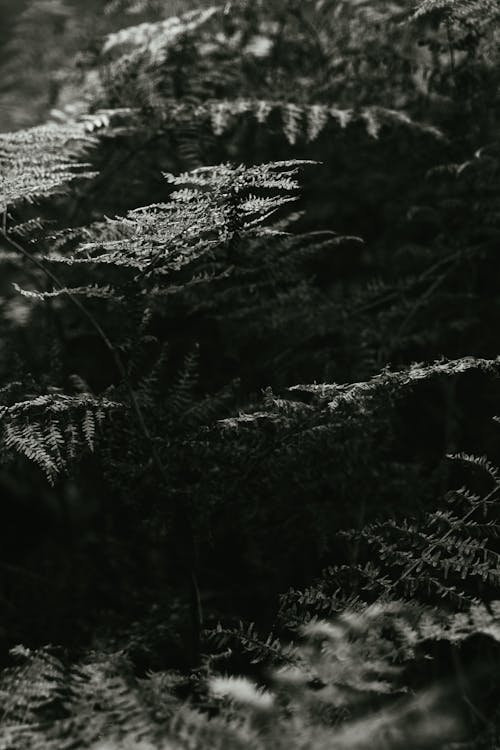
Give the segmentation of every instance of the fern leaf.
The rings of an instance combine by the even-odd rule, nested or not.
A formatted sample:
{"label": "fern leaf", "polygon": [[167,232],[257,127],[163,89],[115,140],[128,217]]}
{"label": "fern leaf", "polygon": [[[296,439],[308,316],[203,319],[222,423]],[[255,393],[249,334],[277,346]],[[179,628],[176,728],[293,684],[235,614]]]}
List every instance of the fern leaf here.
{"label": "fern leaf", "polygon": [[53,393],[40,395],[0,407],[0,445],[6,453],[22,455],[40,467],[52,485],[60,473],[66,472],[78,453],[86,447],[93,451],[96,428],[96,422],[102,421],[102,415],[107,414],[119,407],[119,403],[85,394],[74,396],[68,396],[61,393]]}
{"label": "fern leaf", "polygon": [[63,125],[50,124],[12,133],[0,134],[0,212],[6,211],[8,207],[22,200],[31,200],[42,195],[48,195],[56,190],[60,190],[69,182],[77,178],[90,178],[94,174],[86,170],[87,166],[78,161],[95,141],[86,133],[83,125],[75,123]]}

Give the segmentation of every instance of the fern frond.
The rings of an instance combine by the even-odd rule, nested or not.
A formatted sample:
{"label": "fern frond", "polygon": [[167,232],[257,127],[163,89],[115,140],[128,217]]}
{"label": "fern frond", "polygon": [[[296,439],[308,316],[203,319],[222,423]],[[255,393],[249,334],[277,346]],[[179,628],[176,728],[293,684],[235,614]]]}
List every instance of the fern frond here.
{"label": "fern frond", "polygon": [[140,272],[139,279],[146,275],[165,276],[190,267],[204,258],[212,258],[215,250],[233,239],[238,234],[252,233],[275,211],[295,198],[276,194],[266,197],[253,195],[254,190],[294,191],[299,187],[296,177],[299,167],[313,162],[292,160],[250,167],[225,165],[201,168],[178,175],[165,174],[166,180],[179,188],[171,194],[171,202],[134,209],[125,218],[106,222],[108,231],[121,238],[84,243],[73,256],[52,253],[47,260],[68,265],[85,264],[99,264],[134,269]]}
{"label": "fern frond", "polygon": [[24,297],[33,300],[40,301],[67,296],[67,295],[109,300],[119,300],[124,299],[109,285],[102,286],[92,285],[70,288],[66,287],[45,292],[40,292],[21,288],[15,281],[12,285],[16,291]]}
{"label": "fern frond", "polygon": [[[446,679],[413,682],[411,667],[416,655],[430,651],[433,646],[446,644],[456,650],[471,636],[481,634],[495,644],[500,641],[500,604],[494,601],[489,609],[479,605],[460,615],[450,615],[434,609],[394,602],[347,608],[331,621],[314,619],[299,629],[300,640],[285,647],[277,643],[278,651],[288,650],[291,658],[268,669],[265,686],[248,677],[209,672],[206,679],[197,678],[198,690],[204,692],[204,701],[198,709],[174,695],[176,686],[183,683],[175,673],[152,673],[141,679],[134,678],[130,664],[122,654],[90,653],[72,665],[48,649],[29,650],[20,646],[10,651],[17,664],[0,672],[3,715],[0,727],[0,744],[6,750],[42,746],[48,750],[71,746],[122,748],[176,748],[180,750],[229,747],[237,750],[316,747],[366,748],[438,747],[463,735],[460,713],[465,704]],[[250,632],[252,642],[256,640],[253,628],[242,631],[243,640]],[[275,642],[267,638],[266,645],[269,654],[275,650]]]}
{"label": "fern frond", "polygon": [[416,19],[432,15],[441,15],[450,19],[465,20],[477,18],[484,23],[488,17],[491,21],[493,15],[498,15],[500,11],[496,0],[423,0],[417,4],[417,6],[411,18]]}
{"label": "fern frond", "polygon": [[[151,111],[161,127],[186,127],[196,119],[200,127],[204,123],[210,128],[215,136],[220,137],[227,134],[238,125],[246,121],[253,121],[257,127],[276,123],[290,145],[294,145],[299,141],[313,142],[324,132],[334,132],[336,128],[344,129],[349,125],[362,125],[370,137],[377,139],[385,128],[401,127],[431,136],[436,139],[443,139],[443,133],[435,126],[414,120],[406,112],[379,106],[373,106],[356,109],[343,109],[337,106],[319,103],[313,104],[299,104],[283,100],[265,100],[236,98],[224,100],[210,99],[196,104],[177,100],[166,101]],[[144,116],[141,110],[131,108],[117,111],[117,117],[121,116],[128,124],[129,129],[139,128]]]}
{"label": "fern frond", "polygon": [[126,52],[147,52],[151,55],[151,59],[159,63],[164,60],[168,47],[184,35],[194,32],[210,20],[220,9],[215,6],[205,9],[189,11],[179,17],[173,16],[157,23],[144,23],[137,26],[131,26],[106,36],[103,47],[103,54],[108,55],[122,54]]}
{"label": "fern frond", "polygon": [[472,369],[480,370],[485,372],[496,373],[500,364],[500,359],[484,359],[472,357],[465,357],[461,359],[448,361],[437,361],[431,365],[414,364],[405,370],[391,372],[387,369],[367,382],[344,385],[297,385],[290,388],[290,393],[310,393],[323,401],[328,402],[331,409],[335,409],[342,403],[348,402],[358,404],[362,408],[367,401],[378,393],[388,388],[392,391],[406,388],[419,381],[425,380],[438,376],[455,376]]}
{"label": "fern frond", "polygon": [[63,125],[50,124],[10,133],[0,134],[0,212],[6,211],[7,207],[23,200],[30,201],[39,196],[48,195],[63,188],[65,184],[77,178],[90,178],[94,173],[87,171],[88,166],[79,162],[94,141],[82,124],[72,123]]}
{"label": "fern frond", "polygon": [[119,408],[119,404],[104,398],[98,398],[88,394],[70,396],[60,393],[51,393],[35,396],[0,407],[0,444],[4,453],[22,455],[39,466],[51,484],[55,482],[57,476],[65,472],[82,451],[86,449],[93,451],[96,432],[108,413]]}

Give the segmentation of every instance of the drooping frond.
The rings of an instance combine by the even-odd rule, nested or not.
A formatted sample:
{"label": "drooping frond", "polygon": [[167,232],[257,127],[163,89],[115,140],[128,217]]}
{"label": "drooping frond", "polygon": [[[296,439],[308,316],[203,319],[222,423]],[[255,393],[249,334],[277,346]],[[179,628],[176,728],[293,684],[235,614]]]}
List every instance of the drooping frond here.
{"label": "drooping frond", "polygon": [[24,398],[20,400],[6,399],[8,403],[0,407],[0,447],[4,455],[20,454],[39,466],[50,482],[54,483],[57,475],[64,473],[86,448],[93,452],[98,428],[110,412],[120,405],[103,397],[96,397],[87,393],[71,396],[58,392],[53,392]]}
{"label": "drooping frond", "polygon": [[[264,125],[270,120],[274,120],[281,124],[281,131],[291,145],[300,140],[313,141],[333,124],[343,129],[350,124],[362,124],[369,136],[377,138],[384,127],[401,126],[432,135],[439,138],[441,134],[437,128],[413,120],[403,112],[375,106],[356,109],[344,109],[335,105],[319,104],[304,104],[275,100],[236,100],[208,101],[196,107],[196,115],[209,119],[215,135],[220,136],[230,129],[240,117],[251,115],[258,124]],[[181,105],[171,109],[171,116],[183,118],[187,115],[186,108]]]}
{"label": "drooping frond", "polygon": [[377,139],[385,129],[402,128],[442,139],[443,135],[437,127],[413,119],[405,112],[380,106],[369,106],[351,109],[322,103],[311,104],[275,99],[244,99],[239,97],[230,99],[212,99],[196,102],[172,99],[166,100],[157,106],[148,108],[147,113],[135,108],[111,110],[85,118],[89,128],[94,129],[94,123],[100,123],[106,118],[124,132],[131,134],[145,126],[157,129],[176,130],[192,127],[194,121],[198,128],[205,127],[218,137],[227,135],[246,123],[262,130],[271,125],[277,129],[291,145],[301,142],[314,142],[321,134],[335,133],[350,126],[362,126],[370,137]]}

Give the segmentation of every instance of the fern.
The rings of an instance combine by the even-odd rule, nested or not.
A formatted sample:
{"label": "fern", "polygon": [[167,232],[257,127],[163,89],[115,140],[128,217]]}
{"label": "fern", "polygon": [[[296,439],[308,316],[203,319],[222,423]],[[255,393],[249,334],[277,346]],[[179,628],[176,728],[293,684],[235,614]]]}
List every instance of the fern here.
{"label": "fern", "polygon": [[414,20],[432,14],[440,14],[448,18],[455,20],[483,20],[487,17],[493,20],[498,12],[498,4],[493,0],[424,0],[418,4],[413,16]]}
{"label": "fern", "polygon": [[[14,88],[26,99],[29,81],[3,74],[1,108],[12,128],[50,118],[50,123],[0,136],[1,257],[0,304],[0,444],[7,544],[0,560],[4,658],[23,662],[0,671],[0,690],[5,707],[0,744],[7,748],[121,747],[350,748],[448,747],[489,721],[496,698],[489,656],[497,651],[499,570],[498,459],[480,422],[481,407],[497,397],[498,146],[497,6],[489,0],[420,2],[412,13],[404,0],[236,2],[188,10],[173,18],[157,0],[118,0],[102,5],[32,1],[21,18],[15,61],[40,55],[32,104],[16,114]],[[47,611],[28,644],[6,655],[41,599]],[[102,646],[101,622],[121,653],[85,653],[84,642]],[[449,490],[459,463],[477,474],[459,490]],[[23,465],[36,464],[52,486],[43,491]],[[36,647],[48,639],[78,647],[78,654]],[[25,532],[25,506],[36,496],[36,521]],[[7,539],[17,523],[24,530],[19,551]],[[224,625],[205,631],[202,608]],[[308,165],[303,202],[298,191],[300,170]],[[276,598],[288,588],[269,636]],[[53,588],[34,572],[41,558]],[[82,478],[72,469],[83,456],[89,470]],[[449,472],[439,464],[445,453],[454,454]],[[44,10],[49,28],[35,34]],[[41,589],[30,597],[29,576]],[[84,40],[89,21],[95,43]],[[157,670],[177,666],[190,674]]]}
{"label": "fern", "polygon": [[94,128],[93,121],[98,123],[109,117],[122,123],[121,127],[131,130],[141,127],[145,124],[150,127],[154,125],[162,129],[188,127],[196,119],[199,129],[204,125],[210,128],[215,136],[219,137],[233,132],[245,122],[253,123],[264,131],[264,127],[272,122],[291,145],[305,141],[309,143],[314,141],[325,131],[335,131],[335,125],[344,130],[347,126],[362,125],[370,137],[377,139],[383,129],[402,127],[440,139],[444,137],[439,129],[431,125],[415,121],[404,112],[376,106],[353,109],[345,109],[320,103],[307,105],[277,100],[236,99],[209,100],[196,104],[180,102],[174,99],[166,101],[156,109],[149,109],[146,122],[140,109],[124,109],[99,113],[93,118],[86,118],[90,127]]}
{"label": "fern", "polygon": [[1,444],[4,455],[14,455],[18,453],[38,465],[52,484],[60,473],[66,472],[85,449],[93,451],[98,428],[109,412],[118,407],[117,403],[105,398],[97,398],[89,394],[71,396],[61,393],[54,392],[29,397],[0,407]]}
{"label": "fern", "polygon": [[[139,55],[146,52],[152,56],[165,54],[169,46],[175,42],[179,36],[191,33],[208,22],[217,11],[215,7],[206,9],[190,11],[181,17],[174,16],[163,21],[153,24],[144,23],[139,26],[131,26],[108,36],[103,47],[103,54],[116,54],[116,50],[123,51],[137,50]],[[157,62],[161,63],[161,58],[156,58]]]}
{"label": "fern", "polygon": [[386,370],[365,383],[357,383],[345,385],[297,385],[290,388],[291,392],[300,392],[313,394],[323,401],[328,402],[330,409],[335,409],[342,401],[355,403],[360,409],[365,409],[365,403],[380,392],[390,389],[393,393],[406,387],[410,387],[416,382],[441,375],[450,376],[458,375],[470,369],[477,369],[486,372],[495,373],[498,364],[497,360],[483,360],[473,357],[467,357],[460,360],[436,362],[430,365],[414,364],[407,369],[399,372],[393,372]]}
{"label": "fern", "polygon": [[210,653],[209,662],[218,662],[228,657],[232,658],[235,652],[242,651],[246,659],[253,665],[263,663],[267,665],[281,666],[295,664],[299,658],[292,647],[283,643],[272,632],[263,638],[257,631],[254,623],[244,623],[240,621],[237,627],[225,627],[220,623],[212,630],[206,632],[207,643],[218,650],[214,653]]}
{"label": "fern", "polygon": [[[48,648],[34,651],[17,646],[10,654],[19,664],[1,672],[0,689],[5,698],[0,737],[6,750],[21,746],[60,748],[75,744],[92,747],[104,742],[110,747],[166,747],[173,743],[180,748],[229,747],[349,747],[361,750],[369,745],[377,747],[428,746],[443,747],[443,741],[465,739],[468,731],[460,715],[458,692],[444,678],[434,684],[429,679],[410,696],[404,694],[411,684],[411,671],[406,671],[418,649],[440,643],[459,650],[471,635],[481,632],[493,643],[498,641],[498,604],[489,611],[479,607],[462,616],[444,616],[435,612],[397,604],[345,611],[335,621],[313,621],[301,629],[302,642],[293,646],[294,663],[274,668],[265,687],[248,678],[211,673],[197,684],[203,698],[200,706],[183,704],[175,692],[184,685],[176,673],[153,673],[140,680],[134,679],[129,663],[122,655],[93,653],[71,665]],[[412,733],[409,737],[406,724],[411,717]]]}
{"label": "fern", "polygon": [[135,269],[140,272],[136,279],[179,272],[213,253],[213,248],[219,244],[230,241],[236,233],[250,231],[282,206],[293,199],[289,196],[274,195],[267,198],[258,198],[251,193],[252,189],[270,189],[289,191],[297,189],[298,185],[294,178],[301,161],[279,162],[248,168],[226,165],[199,169],[179,176],[167,175],[167,179],[173,184],[191,186],[172,192],[170,204],[158,204],[134,210],[123,220],[119,219],[109,224],[107,231],[113,235],[115,228],[122,239],[108,241],[101,239],[96,243],[87,242],[79,247],[75,256],[51,255],[49,260],[67,264],[101,264]]}
{"label": "fern", "polygon": [[0,134],[0,212],[6,212],[8,208],[22,200],[29,200],[61,190],[65,184],[77,178],[90,178],[94,173],[87,171],[87,166],[78,161],[93,142],[83,124],[76,124],[64,125],[51,124],[7,134]]}
{"label": "fern", "polygon": [[497,469],[484,457],[459,454],[449,458],[474,467],[487,478],[486,488],[477,493],[464,487],[448,492],[446,509],[439,508],[426,513],[420,518],[391,519],[362,527],[361,531],[341,532],[342,536],[357,544],[357,555],[366,560],[365,550],[369,550],[368,560],[377,561],[330,567],[317,584],[304,591],[290,591],[282,600],[282,618],[295,620],[305,616],[330,616],[340,608],[346,592],[359,599],[378,597],[383,600],[388,596],[402,596],[435,603],[443,601],[459,609],[468,609],[471,604],[478,604],[488,591],[492,597],[500,584],[497,544],[500,529],[496,512],[499,486]]}

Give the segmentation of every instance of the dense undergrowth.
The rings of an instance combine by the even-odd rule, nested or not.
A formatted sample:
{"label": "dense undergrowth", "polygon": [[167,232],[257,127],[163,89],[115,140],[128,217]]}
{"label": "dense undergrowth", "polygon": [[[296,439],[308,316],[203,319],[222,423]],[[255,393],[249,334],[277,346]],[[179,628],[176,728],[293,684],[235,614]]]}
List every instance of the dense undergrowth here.
{"label": "dense undergrowth", "polygon": [[0,39],[0,492],[0,748],[138,748],[494,748],[498,742],[500,553],[498,441],[500,172],[499,119],[500,6],[493,0],[336,0],[201,2],[33,0],[2,5],[6,31]]}

